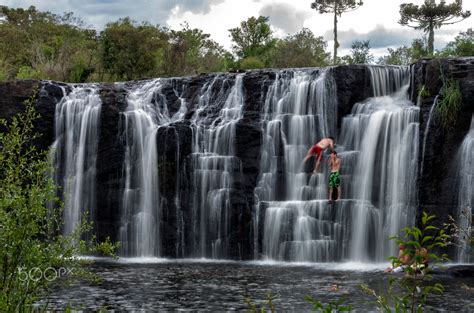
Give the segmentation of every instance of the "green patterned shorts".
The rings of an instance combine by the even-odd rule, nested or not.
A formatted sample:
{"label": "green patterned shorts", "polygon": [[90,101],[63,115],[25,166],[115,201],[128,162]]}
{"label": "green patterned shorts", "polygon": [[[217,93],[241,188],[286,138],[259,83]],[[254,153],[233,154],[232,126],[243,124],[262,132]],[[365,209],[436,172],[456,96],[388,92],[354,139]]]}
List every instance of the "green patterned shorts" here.
{"label": "green patterned shorts", "polygon": [[338,188],[340,185],[340,176],[339,172],[332,172],[329,177],[329,188]]}

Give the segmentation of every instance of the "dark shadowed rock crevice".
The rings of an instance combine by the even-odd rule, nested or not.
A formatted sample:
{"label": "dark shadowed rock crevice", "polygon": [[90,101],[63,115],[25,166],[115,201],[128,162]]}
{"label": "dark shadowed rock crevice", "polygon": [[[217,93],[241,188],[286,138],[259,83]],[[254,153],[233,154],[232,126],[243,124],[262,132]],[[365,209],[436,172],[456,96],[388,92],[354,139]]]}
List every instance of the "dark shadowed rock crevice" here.
{"label": "dark shadowed rock crevice", "polygon": [[[412,102],[416,103],[418,94],[423,87],[426,91],[424,97],[420,97],[420,135],[419,142],[420,146],[419,163],[420,170],[418,180],[419,215],[423,209],[437,215],[440,222],[448,222],[448,215],[455,216],[456,212],[458,192],[457,188],[456,167],[458,149],[469,130],[472,116],[474,112],[474,58],[469,58],[422,60],[413,65],[414,81],[413,86],[414,90]],[[434,109],[428,126],[428,122],[431,110],[436,96],[443,97],[440,93],[443,85],[443,78],[446,80],[451,78],[459,82],[462,95],[461,107],[454,126],[449,129],[444,129],[441,125]]]}

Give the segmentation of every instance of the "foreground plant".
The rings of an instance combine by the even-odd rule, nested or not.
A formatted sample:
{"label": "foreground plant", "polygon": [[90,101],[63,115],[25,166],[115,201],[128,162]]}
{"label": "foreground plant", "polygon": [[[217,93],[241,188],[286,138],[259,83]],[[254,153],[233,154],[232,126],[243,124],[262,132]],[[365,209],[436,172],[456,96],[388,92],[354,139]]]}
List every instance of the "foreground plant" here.
{"label": "foreground plant", "polygon": [[[406,227],[401,230],[405,233],[402,237],[398,236],[392,237],[397,243],[409,247],[404,250],[404,254],[408,254],[411,260],[411,264],[403,268],[404,275],[396,278],[392,276],[389,280],[389,287],[386,295],[377,294],[374,290],[365,285],[361,285],[362,290],[368,294],[376,298],[376,304],[383,312],[423,312],[429,296],[434,293],[442,293],[444,289],[443,285],[439,283],[431,283],[432,279],[433,268],[439,263],[448,260],[447,256],[443,251],[449,244],[451,239],[444,228],[442,229],[433,225],[435,215],[430,215],[423,211],[420,227]],[[393,267],[404,266],[398,257],[390,257]]]}
{"label": "foreground plant", "polygon": [[92,240],[86,242],[79,239],[83,234],[91,230],[91,224],[82,223],[71,236],[61,236],[62,206],[56,194],[56,187],[51,177],[47,152],[38,152],[33,143],[38,136],[33,129],[34,121],[40,117],[34,108],[35,99],[33,97],[25,102],[25,110],[12,118],[10,122],[0,119],[0,312],[32,311],[36,302],[45,297],[53,283],[59,281],[69,282],[80,277],[95,277],[84,267],[90,263],[75,256],[84,252],[93,253],[101,251],[107,254],[113,254],[117,246],[108,240],[99,244],[92,235]]}
{"label": "foreground plant", "polygon": [[312,311],[317,312],[328,313],[351,312],[353,308],[351,303],[347,305],[345,303],[344,305],[345,299],[341,299],[330,301],[329,303],[325,304],[321,302],[316,300],[312,297],[311,296],[307,296],[306,295],[305,300],[311,304],[312,304]]}
{"label": "foreground plant", "polygon": [[259,309],[256,304],[255,304],[249,296],[245,300],[245,304],[247,304],[248,308],[247,312],[252,313],[257,313],[259,312],[264,313],[267,305],[269,312],[273,313],[276,312],[276,308],[273,302],[276,297],[276,295],[275,295],[270,292],[266,294],[266,299]]}
{"label": "foreground plant", "polygon": [[466,207],[459,212],[457,219],[454,219],[450,214],[448,222],[443,225],[448,229],[453,239],[451,244],[456,247],[464,254],[469,258],[474,256],[474,229],[472,226],[472,210],[470,207]]}

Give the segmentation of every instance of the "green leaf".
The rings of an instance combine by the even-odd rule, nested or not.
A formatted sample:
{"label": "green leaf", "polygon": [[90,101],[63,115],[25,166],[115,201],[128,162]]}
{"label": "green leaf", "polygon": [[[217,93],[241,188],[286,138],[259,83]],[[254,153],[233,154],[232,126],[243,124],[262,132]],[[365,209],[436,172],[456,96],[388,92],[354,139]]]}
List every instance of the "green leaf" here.
{"label": "green leaf", "polygon": [[431,236],[426,236],[422,239],[421,244],[422,245],[435,237]]}

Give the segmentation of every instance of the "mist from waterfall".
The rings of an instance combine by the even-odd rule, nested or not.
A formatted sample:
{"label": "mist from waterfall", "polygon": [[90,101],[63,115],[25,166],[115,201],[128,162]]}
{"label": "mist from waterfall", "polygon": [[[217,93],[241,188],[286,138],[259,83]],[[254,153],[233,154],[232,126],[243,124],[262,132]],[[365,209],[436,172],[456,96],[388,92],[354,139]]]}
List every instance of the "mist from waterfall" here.
{"label": "mist from waterfall", "polygon": [[458,192],[458,205],[457,220],[458,226],[461,230],[458,240],[459,247],[457,249],[457,261],[467,263],[472,262],[471,248],[471,244],[470,240],[472,235],[472,210],[474,203],[474,114],[471,120],[470,130],[465,137],[459,150],[457,158]]}
{"label": "mist from waterfall", "polygon": [[64,204],[64,223],[63,232],[67,235],[73,233],[80,223],[83,214],[87,213],[89,218],[93,218],[96,210],[96,195],[95,190],[97,149],[99,134],[99,127],[101,104],[97,86],[92,85],[73,86],[69,94],[63,87],[63,98],[57,103],[55,111],[55,140],[51,148],[53,155],[55,181],[61,188]]}

